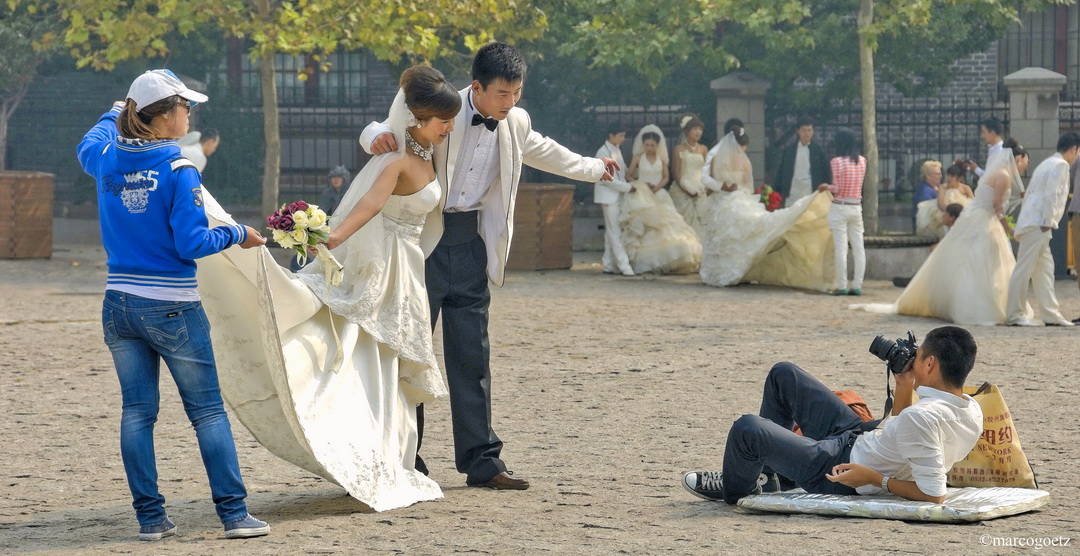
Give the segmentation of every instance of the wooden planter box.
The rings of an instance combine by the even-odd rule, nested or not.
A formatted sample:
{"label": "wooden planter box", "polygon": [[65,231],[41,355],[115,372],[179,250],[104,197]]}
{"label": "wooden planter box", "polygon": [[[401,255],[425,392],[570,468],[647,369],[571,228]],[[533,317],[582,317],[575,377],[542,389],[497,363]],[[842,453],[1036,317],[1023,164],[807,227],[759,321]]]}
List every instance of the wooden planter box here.
{"label": "wooden planter box", "polygon": [[536,183],[521,183],[518,188],[514,218],[514,231],[507,265],[507,269],[526,270],[568,269],[573,265],[572,246],[573,199],[575,186],[564,184]]}
{"label": "wooden planter box", "polygon": [[52,236],[54,175],[40,172],[5,172],[0,172],[0,258],[47,258],[51,256],[52,248]]}

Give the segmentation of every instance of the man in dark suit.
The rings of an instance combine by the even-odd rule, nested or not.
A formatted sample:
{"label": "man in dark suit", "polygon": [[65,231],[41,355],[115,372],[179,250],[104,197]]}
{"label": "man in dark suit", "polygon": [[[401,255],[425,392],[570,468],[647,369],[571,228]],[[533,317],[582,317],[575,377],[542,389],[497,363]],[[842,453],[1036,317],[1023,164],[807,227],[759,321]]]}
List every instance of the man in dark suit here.
{"label": "man in dark suit", "polygon": [[785,199],[785,206],[790,206],[796,201],[815,192],[820,184],[831,183],[831,174],[828,162],[821,147],[810,142],[814,135],[814,125],[811,119],[805,117],[798,120],[797,136],[798,140],[783,149],[773,188]]}

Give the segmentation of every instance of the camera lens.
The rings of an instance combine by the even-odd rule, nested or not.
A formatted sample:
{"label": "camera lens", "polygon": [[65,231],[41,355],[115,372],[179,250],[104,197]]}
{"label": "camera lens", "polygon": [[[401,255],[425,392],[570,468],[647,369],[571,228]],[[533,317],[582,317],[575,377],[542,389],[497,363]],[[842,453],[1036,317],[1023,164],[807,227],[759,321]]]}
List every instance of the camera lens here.
{"label": "camera lens", "polygon": [[896,343],[888,339],[884,336],[878,335],[873,340],[869,348],[869,352],[882,360],[888,360],[889,353],[896,347]]}

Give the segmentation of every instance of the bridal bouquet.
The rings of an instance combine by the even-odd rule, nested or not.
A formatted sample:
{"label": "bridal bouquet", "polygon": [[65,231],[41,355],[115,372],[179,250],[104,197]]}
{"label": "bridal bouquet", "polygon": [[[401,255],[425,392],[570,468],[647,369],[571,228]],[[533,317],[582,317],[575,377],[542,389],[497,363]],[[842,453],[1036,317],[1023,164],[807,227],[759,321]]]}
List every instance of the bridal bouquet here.
{"label": "bridal bouquet", "polygon": [[315,250],[319,259],[324,261],[327,271],[328,282],[336,287],[342,282],[343,267],[327,249],[325,243],[329,238],[328,216],[316,205],[311,205],[303,201],[296,202],[285,205],[266,218],[274,240],[282,247],[295,250],[298,254],[302,265],[306,264],[310,247]]}
{"label": "bridal bouquet", "polygon": [[764,184],[754,192],[759,195],[759,199],[768,211],[774,211],[780,207],[783,198],[769,186]]}

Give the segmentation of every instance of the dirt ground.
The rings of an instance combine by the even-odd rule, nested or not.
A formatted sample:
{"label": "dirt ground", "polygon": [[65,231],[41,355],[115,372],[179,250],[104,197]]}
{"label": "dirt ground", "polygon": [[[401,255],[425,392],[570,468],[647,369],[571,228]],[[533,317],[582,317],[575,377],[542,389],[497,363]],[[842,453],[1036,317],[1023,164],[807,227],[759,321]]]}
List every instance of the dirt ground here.
{"label": "dirt ground", "polygon": [[[1012,554],[1016,549],[983,546],[989,537],[1072,537],[1070,548],[1045,548],[1043,552],[1075,553],[1080,543],[1076,399],[1080,329],[994,327],[972,329],[981,350],[970,383],[992,381],[1002,388],[1042,487],[1053,495],[1042,511],[970,525],[921,524],[895,521],[755,514],[692,497],[678,485],[681,471],[719,468],[727,428],[739,414],[756,412],[765,371],[777,360],[796,361],[833,387],[859,390],[878,414],[884,400],[884,368],[866,349],[876,333],[898,338],[910,327],[920,336],[943,322],[847,310],[852,300],[759,285],[720,289],[701,285],[696,277],[625,277],[600,274],[595,253],[578,254],[572,271],[510,272],[506,286],[493,292],[491,330],[495,421],[509,466],[534,484],[524,493],[467,488],[453,466],[447,402],[429,405],[424,452],[433,476],[444,488],[445,499],[385,513],[369,513],[341,489],[270,455],[234,419],[233,427],[253,514],[272,523],[272,534],[260,539],[225,541],[216,517],[194,438],[170,379],[166,377],[156,440],[162,491],[181,534],[157,543],[140,543],[118,450],[120,396],[110,357],[101,340],[99,315],[105,272],[101,247],[60,245],[51,259],[0,262],[0,401],[5,447],[0,452],[0,551],[14,553],[83,554],[553,554],[886,553]],[[1066,317],[1080,316],[1080,296],[1075,282],[1062,280],[1056,286]],[[891,302],[901,291],[886,282],[869,282],[861,302]]]}

